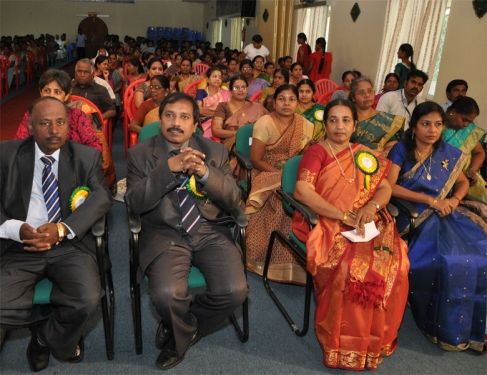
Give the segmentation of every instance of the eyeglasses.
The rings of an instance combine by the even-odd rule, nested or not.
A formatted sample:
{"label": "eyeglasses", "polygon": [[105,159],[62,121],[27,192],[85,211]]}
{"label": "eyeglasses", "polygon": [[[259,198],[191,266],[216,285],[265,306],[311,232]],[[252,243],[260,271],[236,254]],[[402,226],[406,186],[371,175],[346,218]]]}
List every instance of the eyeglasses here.
{"label": "eyeglasses", "polygon": [[233,91],[246,90],[247,90],[248,87],[246,86],[233,86],[232,89]]}
{"label": "eyeglasses", "polygon": [[151,85],[148,87],[152,90],[159,90],[163,88],[162,86],[158,85]]}
{"label": "eyeglasses", "polygon": [[240,70],[244,71],[248,71],[252,70],[252,67],[248,66],[245,66]]}

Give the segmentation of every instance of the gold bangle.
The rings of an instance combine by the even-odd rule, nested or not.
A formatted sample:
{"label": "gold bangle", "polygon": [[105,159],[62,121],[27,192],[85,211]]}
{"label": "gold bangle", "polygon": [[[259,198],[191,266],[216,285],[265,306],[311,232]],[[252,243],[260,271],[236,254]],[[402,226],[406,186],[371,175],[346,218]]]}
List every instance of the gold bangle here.
{"label": "gold bangle", "polygon": [[430,207],[433,207],[433,209],[435,205],[436,205],[438,201],[438,199],[433,199],[433,201],[430,205]]}
{"label": "gold bangle", "polygon": [[343,212],[343,217],[341,221],[344,222],[348,219],[348,214],[347,212]]}

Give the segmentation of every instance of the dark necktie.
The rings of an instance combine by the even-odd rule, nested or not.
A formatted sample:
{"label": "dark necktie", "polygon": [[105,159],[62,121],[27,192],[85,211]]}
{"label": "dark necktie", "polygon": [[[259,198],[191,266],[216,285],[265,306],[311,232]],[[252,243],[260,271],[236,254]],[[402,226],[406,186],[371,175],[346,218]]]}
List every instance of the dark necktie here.
{"label": "dark necktie", "polygon": [[[201,216],[198,208],[193,198],[186,189],[187,176],[182,174],[178,174],[178,180],[180,185],[177,189],[177,192],[181,217],[181,223],[183,228],[188,234],[193,235],[196,231],[198,227]],[[171,156],[176,155],[180,152],[178,150],[171,151]]]}
{"label": "dark necktie", "polygon": [[61,219],[60,202],[57,179],[54,174],[52,170],[52,165],[56,160],[51,156],[41,156],[41,161],[45,164],[42,175],[42,189],[48,215],[48,222],[53,223],[58,223]]}

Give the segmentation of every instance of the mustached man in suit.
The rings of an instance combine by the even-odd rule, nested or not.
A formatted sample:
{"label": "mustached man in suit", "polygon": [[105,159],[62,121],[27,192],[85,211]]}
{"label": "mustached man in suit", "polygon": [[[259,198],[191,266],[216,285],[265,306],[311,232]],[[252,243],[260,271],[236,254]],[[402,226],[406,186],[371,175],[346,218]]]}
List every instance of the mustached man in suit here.
{"label": "mustached man in suit", "polygon": [[[228,153],[224,146],[195,135],[199,118],[198,106],[191,97],[182,93],[173,93],[164,99],[159,108],[161,133],[129,150],[126,202],[135,214],[141,215],[142,229],[140,240],[140,269],[149,276],[149,294],[162,320],[156,335],[156,343],[161,352],[156,363],[159,368],[168,369],[180,363],[189,347],[201,337],[216,329],[246,298],[248,290],[239,248],[235,245],[229,227],[217,224],[239,209],[240,192],[232,175],[228,161]],[[192,264],[198,267],[204,275],[207,282],[207,291],[192,298],[188,291],[188,275]]]}
{"label": "mustached man in suit", "polygon": [[[95,242],[90,230],[91,226],[108,212],[112,202],[110,193],[105,186],[99,151],[67,140],[69,128],[67,110],[64,103],[53,97],[42,97],[35,101],[30,111],[29,131],[31,136],[25,140],[1,142],[0,149],[1,182],[0,187],[0,234],[1,242],[0,265],[0,322],[4,333],[6,326],[17,326],[38,322],[32,329],[32,335],[27,351],[27,360],[32,371],[40,371],[48,366],[50,352],[60,361],[79,362],[83,356],[83,345],[82,334],[86,323],[99,304],[101,293],[100,279],[96,261]],[[34,287],[37,281],[47,277],[54,285],[50,296],[52,312],[40,322],[33,305]],[[73,195],[73,191],[82,187],[89,189],[89,194],[84,202]],[[77,208],[73,211],[70,197]]]}

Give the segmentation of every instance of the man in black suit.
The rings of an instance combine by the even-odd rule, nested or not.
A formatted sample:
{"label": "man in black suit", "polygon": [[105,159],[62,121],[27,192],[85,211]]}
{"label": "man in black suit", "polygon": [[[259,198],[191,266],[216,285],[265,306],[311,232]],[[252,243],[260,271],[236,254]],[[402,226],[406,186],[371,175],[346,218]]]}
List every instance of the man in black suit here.
{"label": "man in black suit", "polygon": [[[156,364],[162,369],[169,369],[181,362],[188,348],[201,337],[216,329],[246,298],[248,290],[239,248],[234,244],[229,227],[219,224],[239,209],[240,193],[231,172],[228,162],[228,153],[224,146],[194,135],[199,121],[199,109],[192,98],[182,93],[174,93],[164,99],[159,110],[161,121],[161,133],[129,150],[126,202],[135,214],[141,215],[142,229],[140,240],[140,267],[149,277],[149,293],[162,320],[155,340],[161,351]],[[188,291],[188,275],[192,263],[201,270],[207,282],[207,291],[192,298]]]}
{"label": "man in black suit", "polygon": [[[35,101],[30,112],[29,132],[31,136],[23,141],[2,141],[0,148],[1,181],[0,188],[0,234],[1,242],[0,265],[0,321],[3,326],[18,326],[36,322],[27,351],[27,358],[32,371],[40,371],[48,366],[50,352],[61,361],[79,362],[83,355],[82,333],[90,316],[97,308],[101,294],[100,279],[96,260],[94,239],[90,231],[91,226],[107,212],[111,205],[111,195],[104,183],[99,151],[67,140],[69,126],[66,106],[60,101],[52,97],[42,97]],[[33,296],[35,283],[46,276],[52,281],[53,287],[50,298],[52,310],[47,319],[40,320],[33,308]],[[70,202],[74,190],[80,187],[87,187],[89,194],[84,202],[76,199]]]}

